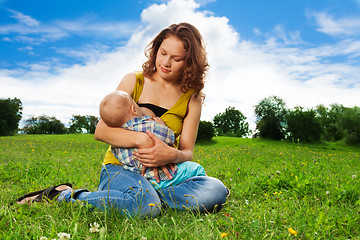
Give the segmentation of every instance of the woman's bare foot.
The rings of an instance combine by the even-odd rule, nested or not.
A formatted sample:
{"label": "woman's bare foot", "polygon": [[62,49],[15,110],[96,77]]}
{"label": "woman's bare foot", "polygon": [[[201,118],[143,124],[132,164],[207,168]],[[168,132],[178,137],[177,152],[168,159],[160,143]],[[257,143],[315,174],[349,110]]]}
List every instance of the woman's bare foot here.
{"label": "woman's bare foot", "polygon": [[25,198],[20,201],[17,201],[17,204],[21,205],[22,204],[26,204],[30,205],[39,194],[37,195]]}
{"label": "woman's bare foot", "polygon": [[[39,192],[38,194],[24,198],[20,201],[17,201],[17,204],[27,204],[29,205],[34,202],[34,201],[39,195],[43,193],[44,192]],[[71,189],[71,187],[67,185],[60,185],[55,188],[56,191],[60,192],[64,191],[68,189]]]}

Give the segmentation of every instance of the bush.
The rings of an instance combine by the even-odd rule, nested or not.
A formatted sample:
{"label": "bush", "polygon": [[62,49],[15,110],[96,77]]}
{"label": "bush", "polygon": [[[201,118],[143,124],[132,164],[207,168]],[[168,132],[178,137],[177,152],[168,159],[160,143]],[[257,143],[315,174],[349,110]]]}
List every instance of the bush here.
{"label": "bush", "polygon": [[294,111],[289,111],[286,117],[287,125],[287,129],[290,135],[290,138],[296,139],[300,139],[301,141],[308,142],[315,142],[320,140],[322,132],[322,128],[320,122],[316,116],[316,112],[312,109],[305,111],[300,107],[295,107]]}
{"label": "bush", "polygon": [[283,139],[285,135],[284,132],[282,124],[276,119],[274,118],[269,117],[265,117],[263,118],[257,122],[256,128],[258,131],[255,135],[255,137],[260,137],[272,139],[277,140]]}
{"label": "bush", "polygon": [[196,141],[202,140],[206,141],[210,141],[215,135],[215,133],[214,128],[212,123],[207,121],[200,121],[198,131],[197,137]]}
{"label": "bush", "polygon": [[257,135],[261,137],[273,139],[278,140],[284,138],[285,134],[285,128],[284,130],[285,122],[285,118],[287,111],[286,105],[284,101],[279,97],[275,96],[270,96],[272,97],[265,98],[260,101],[258,105],[255,106],[255,114],[257,118],[257,123],[256,128],[258,131]]}
{"label": "bush", "polygon": [[19,98],[18,100],[17,98],[12,99],[8,98],[9,99],[0,99],[0,136],[2,136],[13,135],[18,129],[19,123],[21,119],[22,115],[22,103]]}
{"label": "bush", "polygon": [[344,108],[342,114],[341,112],[340,120],[339,125],[340,123],[340,128],[343,129],[346,143],[351,145],[358,144],[360,143],[360,109],[359,107],[355,107],[353,108]]}
{"label": "bush", "polygon": [[237,110],[233,107],[227,107],[224,113],[220,113],[215,116],[213,120],[214,124],[214,127],[218,135],[223,136],[241,137],[245,136],[250,133],[249,126],[247,122],[245,122],[246,117],[238,110]]}
{"label": "bush", "polygon": [[66,133],[66,129],[63,123],[59,122],[61,121],[59,120],[54,117],[49,117],[45,115],[41,115],[43,116],[36,117],[32,117],[29,119],[27,119],[25,125],[23,129],[24,133],[29,134],[64,134]]}
{"label": "bush", "polygon": [[69,133],[84,133],[82,132],[86,131],[86,133],[94,134],[95,132],[96,126],[99,120],[99,118],[94,116],[88,115],[84,116],[78,115],[73,115],[71,120],[69,124],[70,124],[70,126],[68,130]]}
{"label": "bush", "polygon": [[344,136],[343,130],[340,127],[339,120],[340,122],[340,116],[344,108],[342,105],[336,104],[332,104],[330,109],[329,109],[322,105],[318,105],[316,108],[316,113],[322,127],[322,139],[328,141],[336,141],[341,140]]}

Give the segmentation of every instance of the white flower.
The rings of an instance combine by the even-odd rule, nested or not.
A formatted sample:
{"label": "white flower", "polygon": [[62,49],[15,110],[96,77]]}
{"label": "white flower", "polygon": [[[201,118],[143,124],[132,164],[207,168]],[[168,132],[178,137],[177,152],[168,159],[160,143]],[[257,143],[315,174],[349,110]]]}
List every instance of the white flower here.
{"label": "white flower", "polygon": [[64,233],[58,233],[59,240],[66,240],[70,239],[70,234]]}
{"label": "white flower", "polygon": [[329,193],[330,195],[330,191],[326,191],[327,196]]}
{"label": "white flower", "polygon": [[44,236],[40,237],[40,240],[48,240],[48,238]]}
{"label": "white flower", "polygon": [[355,179],[356,177],[356,175],[351,175],[353,176],[351,177]]}
{"label": "white flower", "polygon": [[147,237],[142,236],[141,239],[142,240],[147,240]]}
{"label": "white flower", "polygon": [[99,228],[99,224],[95,222],[92,224],[90,222],[90,229],[89,229],[91,233],[99,232],[100,231]]}

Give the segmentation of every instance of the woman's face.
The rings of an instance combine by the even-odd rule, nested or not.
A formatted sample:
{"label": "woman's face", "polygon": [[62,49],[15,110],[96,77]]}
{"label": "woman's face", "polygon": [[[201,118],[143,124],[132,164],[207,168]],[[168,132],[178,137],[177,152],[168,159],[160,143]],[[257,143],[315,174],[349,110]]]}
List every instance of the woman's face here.
{"label": "woman's face", "polygon": [[171,35],[165,38],[160,46],[156,56],[156,70],[160,77],[168,81],[177,81],[182,73],[184,66],[184,60],[186,53],[183,42],[178,38]]}

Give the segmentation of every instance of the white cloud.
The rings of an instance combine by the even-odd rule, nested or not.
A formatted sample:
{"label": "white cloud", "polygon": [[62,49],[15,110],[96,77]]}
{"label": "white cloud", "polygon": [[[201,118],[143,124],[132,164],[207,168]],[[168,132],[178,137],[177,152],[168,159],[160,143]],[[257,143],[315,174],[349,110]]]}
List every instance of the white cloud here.
{"label": "white cloud", "polygon": [[64,55],[69,57],[79,59],[86,62],[93,62],[98,61],[99,57],[101,57],[103,52],[107,52],[111,49],[107,46],[98,44],[88,44],[84,46],[83,46],[78,49],[73,49],[68,47],[66,48],[53,48],[56,52]]}
{"label": "white cloud", "polygon": [[[206,99],[202,115],[203,120],[212,120],[214,115],[225,110],[230,105],[239,110],[247,117],[251,127],[254,127],[253,107],[263,98],[273,95],[283,98],[290,108],[299,105],[306,107],[314,107],[319,104],[339,103],[349,107],[360,103],[360,71],[356,65],[351,63],[352,58],[358,57],[360,53],[360,42],[349,39],[344,39],[334,44],[325,44],[317,46],[296,45],[301,41],[299,32],[290,33],[280,27],[275,28],[274,35],[267,35],[270,40],[263,43],[257,43],[242,39],[240,34],[234,30],[226,17],[216,17],[208,12],[197,11],[199,5],[191,0],[174,0],[164,4],[153,4],[141,13],[141,25],[133,31],[128,43],[110,52],[100,47],[89,52],[90,46],[85,48],[84,52],[67,49],[57,49],[57,51],[66,51],[70,54],[85,58],[89,56],[90,60],[81,65],[66,67],[45,62],[25,66],[27,70],[0,70],[0,97],[19,97],[23,102],[25,119],[31,115],[37,116],[43,114],[54,116],[67,123],[73,114],[98,115],[98,104],[103,96],[114,89],[126,73],[141,69],[144,58],[143,49],[159,31],[170,24],[186,21],[195,25],[206,39],[209,62],[211,66],[205,89]],[[75,28],[67,31],[82,31],[81,25]],[[333,61],[334,58],[343,58],[343,61]]]}
{"label": "white cloud", "polygon": [[97,35],[103,38],[109,38],[116,39],[128,36],[133,32],[134,27],[138,24],[134,22],[100,22],[96,19],[84,17],[73,21],[68,21],[60,20],[53,23],[62,30],[72,34],[84,36],[95,36]]}
{"label": "white cloud", "polygon": [[332,16],[326,13],[322,12],[313,12],[308,14],[310,15],[308,16],[314,17],[316,21],[319,26],[320,27],[316,29],[319,31],[332,36],[345,36],[358,35],[360,32],[360,18],[358,17],[347,17],[336,19]]}
{"label": "white cloud", "polygon": [[[33,42],[37,42],[47,40],[55,40],[63,38],[69,35],[69,34],[60,28],[54,26],[43,24],[42,24],[38,26],[30,26],[22,24],[17,23],[15,24],[4,24],[0,25],[0,34],[5,35],[15,34],[17,36],[14,38],[22,37],[34,39]],[[26,35],[31,35],[30,37]],[[14,39],[17,40],[18,42],[18,39]]]}
{"label": "white cloud", "polygon": [[253,31],[254,34],[257,35],[262,35],[262,33],[258,28],[254,28]]}
{"label": "white cloud", "polygon": [[6,42],[12,42],[12,40],[8,37],[3,37],[2,40]]}
{"label": "white cloud", "polygon": [[55,41],[76,35],[79,36],[88,36],[101,38],[114,39],[112,40],[128,37],[133,31],[133,30],[138,24],[134,22],[104,22],[92,17],[82,17],[73,21],[58,20],[47,23],[41,23],[37,20],[23,14],[23,13],[12,10],[7,10],[13,14],[11,17],[17,19],[19,23],[11,24],[0,24],[0,34],[5,35],[15,34],[15,37],[7,36],[7,40],[12,40],[29,44],[38,44],[50,41]]}
{"label": "white cloud", "polygon": [[25,36],[19,35],[17,37],[16,35],[13,39],[18,42],[24,43],[26,44],[37,45],[41,44],[47,41],[45,38],[37,38]]}
{"label": "white cloud", "polygon": [[39,21],[35,19],[30,16],[24,14],[20,12],[14,10],[8,9],[9,12],[12,13],[11,17],[15,19],[19,22],[24,24],[28,26],[37,26],[41,23]]}
{"label": "white cloud", "polygon": [[300,38],[300,33],[299,31],[291,32],[286,31],[283,26],[279,25],[278,25],[274,27],[275,34],[277,37],[279,39],[285,44],[289,45],[294,44],[300,44],[305,42]]}

